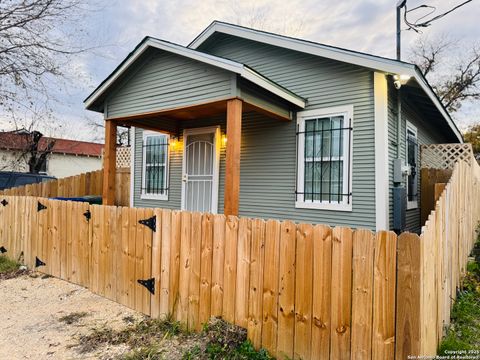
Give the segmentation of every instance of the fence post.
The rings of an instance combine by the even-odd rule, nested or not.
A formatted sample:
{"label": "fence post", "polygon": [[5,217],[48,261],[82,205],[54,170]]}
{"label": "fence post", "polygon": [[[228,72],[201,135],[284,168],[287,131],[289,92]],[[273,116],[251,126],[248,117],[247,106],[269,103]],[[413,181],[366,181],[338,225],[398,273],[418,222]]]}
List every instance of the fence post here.
{"label": "fence post", "polygon": [[397,282],[396,301],[397,305],[396,316],[396,341],[395,358],[399,360],[407,359],[409,355],[421,355],[421,310],[420,306],[421,302],[421,268],[422,256],[420,239],[417,234],[409,233],[403,233],[398,237],[397,248]]}

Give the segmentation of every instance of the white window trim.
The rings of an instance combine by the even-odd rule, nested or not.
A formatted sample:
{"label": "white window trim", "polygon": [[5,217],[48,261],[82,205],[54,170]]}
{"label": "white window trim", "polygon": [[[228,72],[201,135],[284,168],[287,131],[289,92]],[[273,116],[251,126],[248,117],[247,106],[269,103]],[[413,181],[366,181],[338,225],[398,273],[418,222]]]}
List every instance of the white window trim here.
{"label": "white window trim", "polygon": [[[351,195],[348,204],[345,199],[343,203],[316,202],[304,201],[304,194],[302,194],[304,190],[304,156],[305,136],[298,136],[297,161],[297,191],[301,194],[297,194],[297,199],[295,202],[295,208],[327,210],[351,212],[352,208],[353,197]],[[345,120],[343,127],[348,125],[350,118],[352,129],[354,124],[353,113],[353,105],[346,105],[312,110],[302,111],[297,113],[297,124],[299,133],[303,133],[305,129],[305,120],[323,117],[343,115]],[[352,169],[353,147],[353,131],[348,132],[351,139],[345,138],[343,142],[344,144],[344,158],[350,154],[350,158],[344,161],[344,175],[349,174],[351,176],[343,176],[343,193],[352,193]],[[350,150],[348,147],[350,144]]]}
{"label": "white window trim", "polygon": [[[408,132],[409,130],[413,132],[417,141],[417,145],[418,143],[418,132],[417,127],[407,120],[406,122],[405,135],[405,162],[408,166]],[[407,204],[407,210],[416,209],[418,208],[418,198],[417,196],[417,200],[409,201],[408,198],[408,177],[407,175],[405,187],[406,188]],[[419,175],[417,171],[417,178],[418,176]],[[418,158],[417,161],[418,163]],[[418,193],[418,188],[417,191]]]}
{"label": "white window trim", "polygon": [[[151,200],[168,201],[168,196],[169,192],[168,190],[163,194],[153,194],[145,193],[146,177],[146,148],[142,146],[142,175],[141,194],[140,198],[142,199]],[[144,145],[146,143],[146,139],[150,136],[157,136],[161,135],[166,136],[167,142],[169,145],[170,138],[169,134],[148,130],[144,130],[142,139]],[[170,146],[168,145],[167,148],[167,153],[165,171],[165,187],[168,188],[169,182],[169,173],[170,151]]]}

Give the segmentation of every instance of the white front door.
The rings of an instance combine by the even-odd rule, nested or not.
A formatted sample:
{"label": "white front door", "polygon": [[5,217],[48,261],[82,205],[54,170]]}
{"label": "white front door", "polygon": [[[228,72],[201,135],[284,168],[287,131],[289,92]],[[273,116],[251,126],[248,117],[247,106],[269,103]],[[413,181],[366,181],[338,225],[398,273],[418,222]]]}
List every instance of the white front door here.
{"label": "white front door", "polygon": [[184,150],[183,165],[182,188],[182,210],[216,213],[218,200],[218,181],[219,159],[219,127],[211,127],[205,128],[186,129],[184,132]]}

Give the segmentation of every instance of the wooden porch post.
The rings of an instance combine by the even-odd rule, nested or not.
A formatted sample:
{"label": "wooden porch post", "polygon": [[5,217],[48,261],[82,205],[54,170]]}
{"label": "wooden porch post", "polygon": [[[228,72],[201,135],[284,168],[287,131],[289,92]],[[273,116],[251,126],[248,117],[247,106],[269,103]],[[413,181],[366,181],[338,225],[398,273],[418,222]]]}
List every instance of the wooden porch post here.
{"label": "wooden porch post", "polygon": [[240,179],[240,166],[241,144],[242,109],[242,101],[238,99],[232,99],[227,102],[227,133],[226,156],[225,186],[224,199],[224,215],[238,215],[239,203]]}
{"label": "wooden porch post", "polygon": [[105,141],[103,165],[103,184],[102,197],[103,205],[114,205],[115,199],[115,188],[116,166],[116,148],[117,126],[114,122],[110,120],[105,120]]}

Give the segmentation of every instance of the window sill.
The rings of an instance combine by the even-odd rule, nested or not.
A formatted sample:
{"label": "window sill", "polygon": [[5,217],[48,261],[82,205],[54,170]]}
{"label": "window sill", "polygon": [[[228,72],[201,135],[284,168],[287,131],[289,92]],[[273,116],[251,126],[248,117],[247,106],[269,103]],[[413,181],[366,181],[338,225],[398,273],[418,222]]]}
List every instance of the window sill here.
{"label": "window sill", "polygon": [[418,207],[418,202],[416,201],[407,201],[407,205],[406,209],[409,210],[417,209]]}
{"label": "window sill", "polygon": [[142,199],[147,200],[155,200],[164,201],[168,201],[168,196],[167,194],[163,195],[155,194],[143,194],[139,197]]}
{"label": "window sill", "polygon": [[334,211],[338,211],[351,212],[352,210],[352,203],[348,204],[343,203],[339,204],[327,203],[322,203],[306,202],[296,201],[295,204],[295,208],[308,209],[325,210]]}

